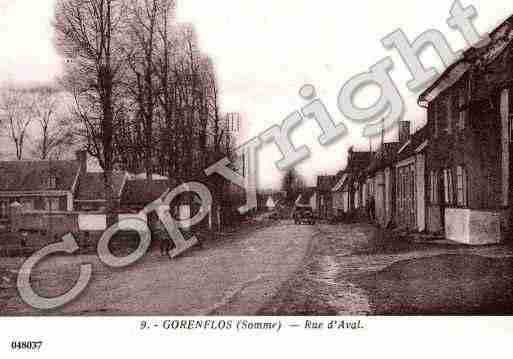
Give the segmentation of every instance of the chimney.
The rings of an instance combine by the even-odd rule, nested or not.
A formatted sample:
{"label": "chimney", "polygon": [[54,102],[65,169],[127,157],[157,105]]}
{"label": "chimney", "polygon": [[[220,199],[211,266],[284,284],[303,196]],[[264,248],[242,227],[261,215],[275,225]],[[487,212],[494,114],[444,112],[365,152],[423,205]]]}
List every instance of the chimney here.
{"label": "chimney", "polygon": [[83,150],[79,150],[81,151],[76,151],[75,156],[76,154],[76,159],[79,163],[80,167],[80,175],[83,175],[87,173],[87,151]]}
{"label": "chimney", "polygon": [[410,121],[399,121],[398,125],[399,133],[399,143],[402,144],[406,143],[410,138]]}

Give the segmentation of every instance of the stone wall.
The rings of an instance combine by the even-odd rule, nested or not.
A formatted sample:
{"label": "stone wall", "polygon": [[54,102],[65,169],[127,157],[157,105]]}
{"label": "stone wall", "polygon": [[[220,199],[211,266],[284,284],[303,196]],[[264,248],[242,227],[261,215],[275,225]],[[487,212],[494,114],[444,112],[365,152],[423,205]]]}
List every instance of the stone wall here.
{"label": "stone wall", "polygon": [[35,211],[33,212],[19,212],[13,213],[11,229],[13,232],[26,231],[35,231],[59,235],[72,232],[75,233],[79,231],[78,218],[78,214],[73,212],[54,212],[52,213]]}
{"label": "stone wall", "polygon": [[445,210],[445,229],[447,239],[466,244],[473,245],[479,245],[494,244],[502,242],[504,235],[501,225],[501,220],[502,216],[501,212],[489,211],[479,211],[467,209],[449,208]]}

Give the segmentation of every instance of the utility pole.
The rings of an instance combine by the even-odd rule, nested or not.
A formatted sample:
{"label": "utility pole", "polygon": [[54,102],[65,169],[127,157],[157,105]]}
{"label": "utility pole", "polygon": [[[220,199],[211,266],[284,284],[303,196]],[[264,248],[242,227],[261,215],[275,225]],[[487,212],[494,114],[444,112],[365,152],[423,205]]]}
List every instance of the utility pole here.
{"label": "utility pole", "polygon": [[[53,230],[52,223],[52,201],[51,197],[47,197],[48,209],[48,226],[49,226],[48,230],[48,234],[50,241],[52,237],[52,228]],[[47,185],[48,189],[51,189],[52,183],[52,177],[51,154],[49,154],[48,157],[48,172]]]}
{"label": "utility pole", "polygon": [[383,118],[382,121],[381,138],[381,147],[382,159],[384,156],[385,151],[384,146],[384,140],[385,122],[385,118]]}
{"label": "utility pole", "polygon": [[384,144],[384,138],[385,124],[385,120],[383,117],[382,121],[382,125],[381,138],[381,143],[383,147]]}

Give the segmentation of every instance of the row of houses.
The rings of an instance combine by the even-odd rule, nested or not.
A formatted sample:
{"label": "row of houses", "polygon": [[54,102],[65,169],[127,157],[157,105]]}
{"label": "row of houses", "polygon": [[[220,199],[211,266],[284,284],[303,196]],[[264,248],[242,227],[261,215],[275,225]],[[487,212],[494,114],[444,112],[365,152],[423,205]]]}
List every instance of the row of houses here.
{"label": "row of houses", "polygon": [[326,197],[317,211],[324,216],[365,215],[370,213],[381,226],[394,226],[410,231],[438,233],[449,239],[469,244],[483,244],[500,242],[508,238],[512,222],[511,206],[513,199],[512,183],[513,101],[511,94],[513,89],[513,16],[490,34],[491,41],[483,46],[468,49],[458,61],[451,66],[425,91],[419,96],[418,104],[427,110],[427,122],[424,127],[411,134],[409,121],[404,121],[398,124],[399,139],[395,142],[385,143],[376,152],[349,150],[347,167],[338,174],[329,194],[324,186],[317,192]]}
{"label": "row of houses", "polygon": [[[75,160],[29,161],[0,161],[0,227],[13,231],[26,230],[51,230],[56,233],[72,232],[82,230],[103,230],[106,225],[105,211],[107,202],[105,193],[103,173],[91,171],[88,165],[88,157],[86,151],[77,151]],[[177,185],[167,178],[157,176],[148,181],[145,177],[136,176],[125,171],[114,171],[112,177],[112,185],[114,196],[115,212],[119,217],[134,215],[159,198],[164,196]],[[230,216],[243,201],[241,190],[234,190],[233,195],[241,198],[231,202],[233,196],[223,196],[222,203],[213,203],[213,209],[201,225],[216,229],[230,221]],[[189,218],[199,204],[198,199],[182,197],[173,202],[174,218]]]}

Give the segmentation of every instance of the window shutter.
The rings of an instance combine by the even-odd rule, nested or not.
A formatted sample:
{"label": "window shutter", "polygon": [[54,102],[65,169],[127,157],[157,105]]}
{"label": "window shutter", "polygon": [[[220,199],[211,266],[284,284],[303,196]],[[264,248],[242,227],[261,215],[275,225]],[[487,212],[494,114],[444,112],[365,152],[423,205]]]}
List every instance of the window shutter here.
{"label": "window shutter", "polygon": [[67,198],[65,197],[60,197],[59,200],[59,211],[67,211]]}
{"label": "window shutter", "polygon": [[447,110],[447,133],[452,133],[453,113],[454,96],[451,94],[449,94],[447,98],[446,106]]}

